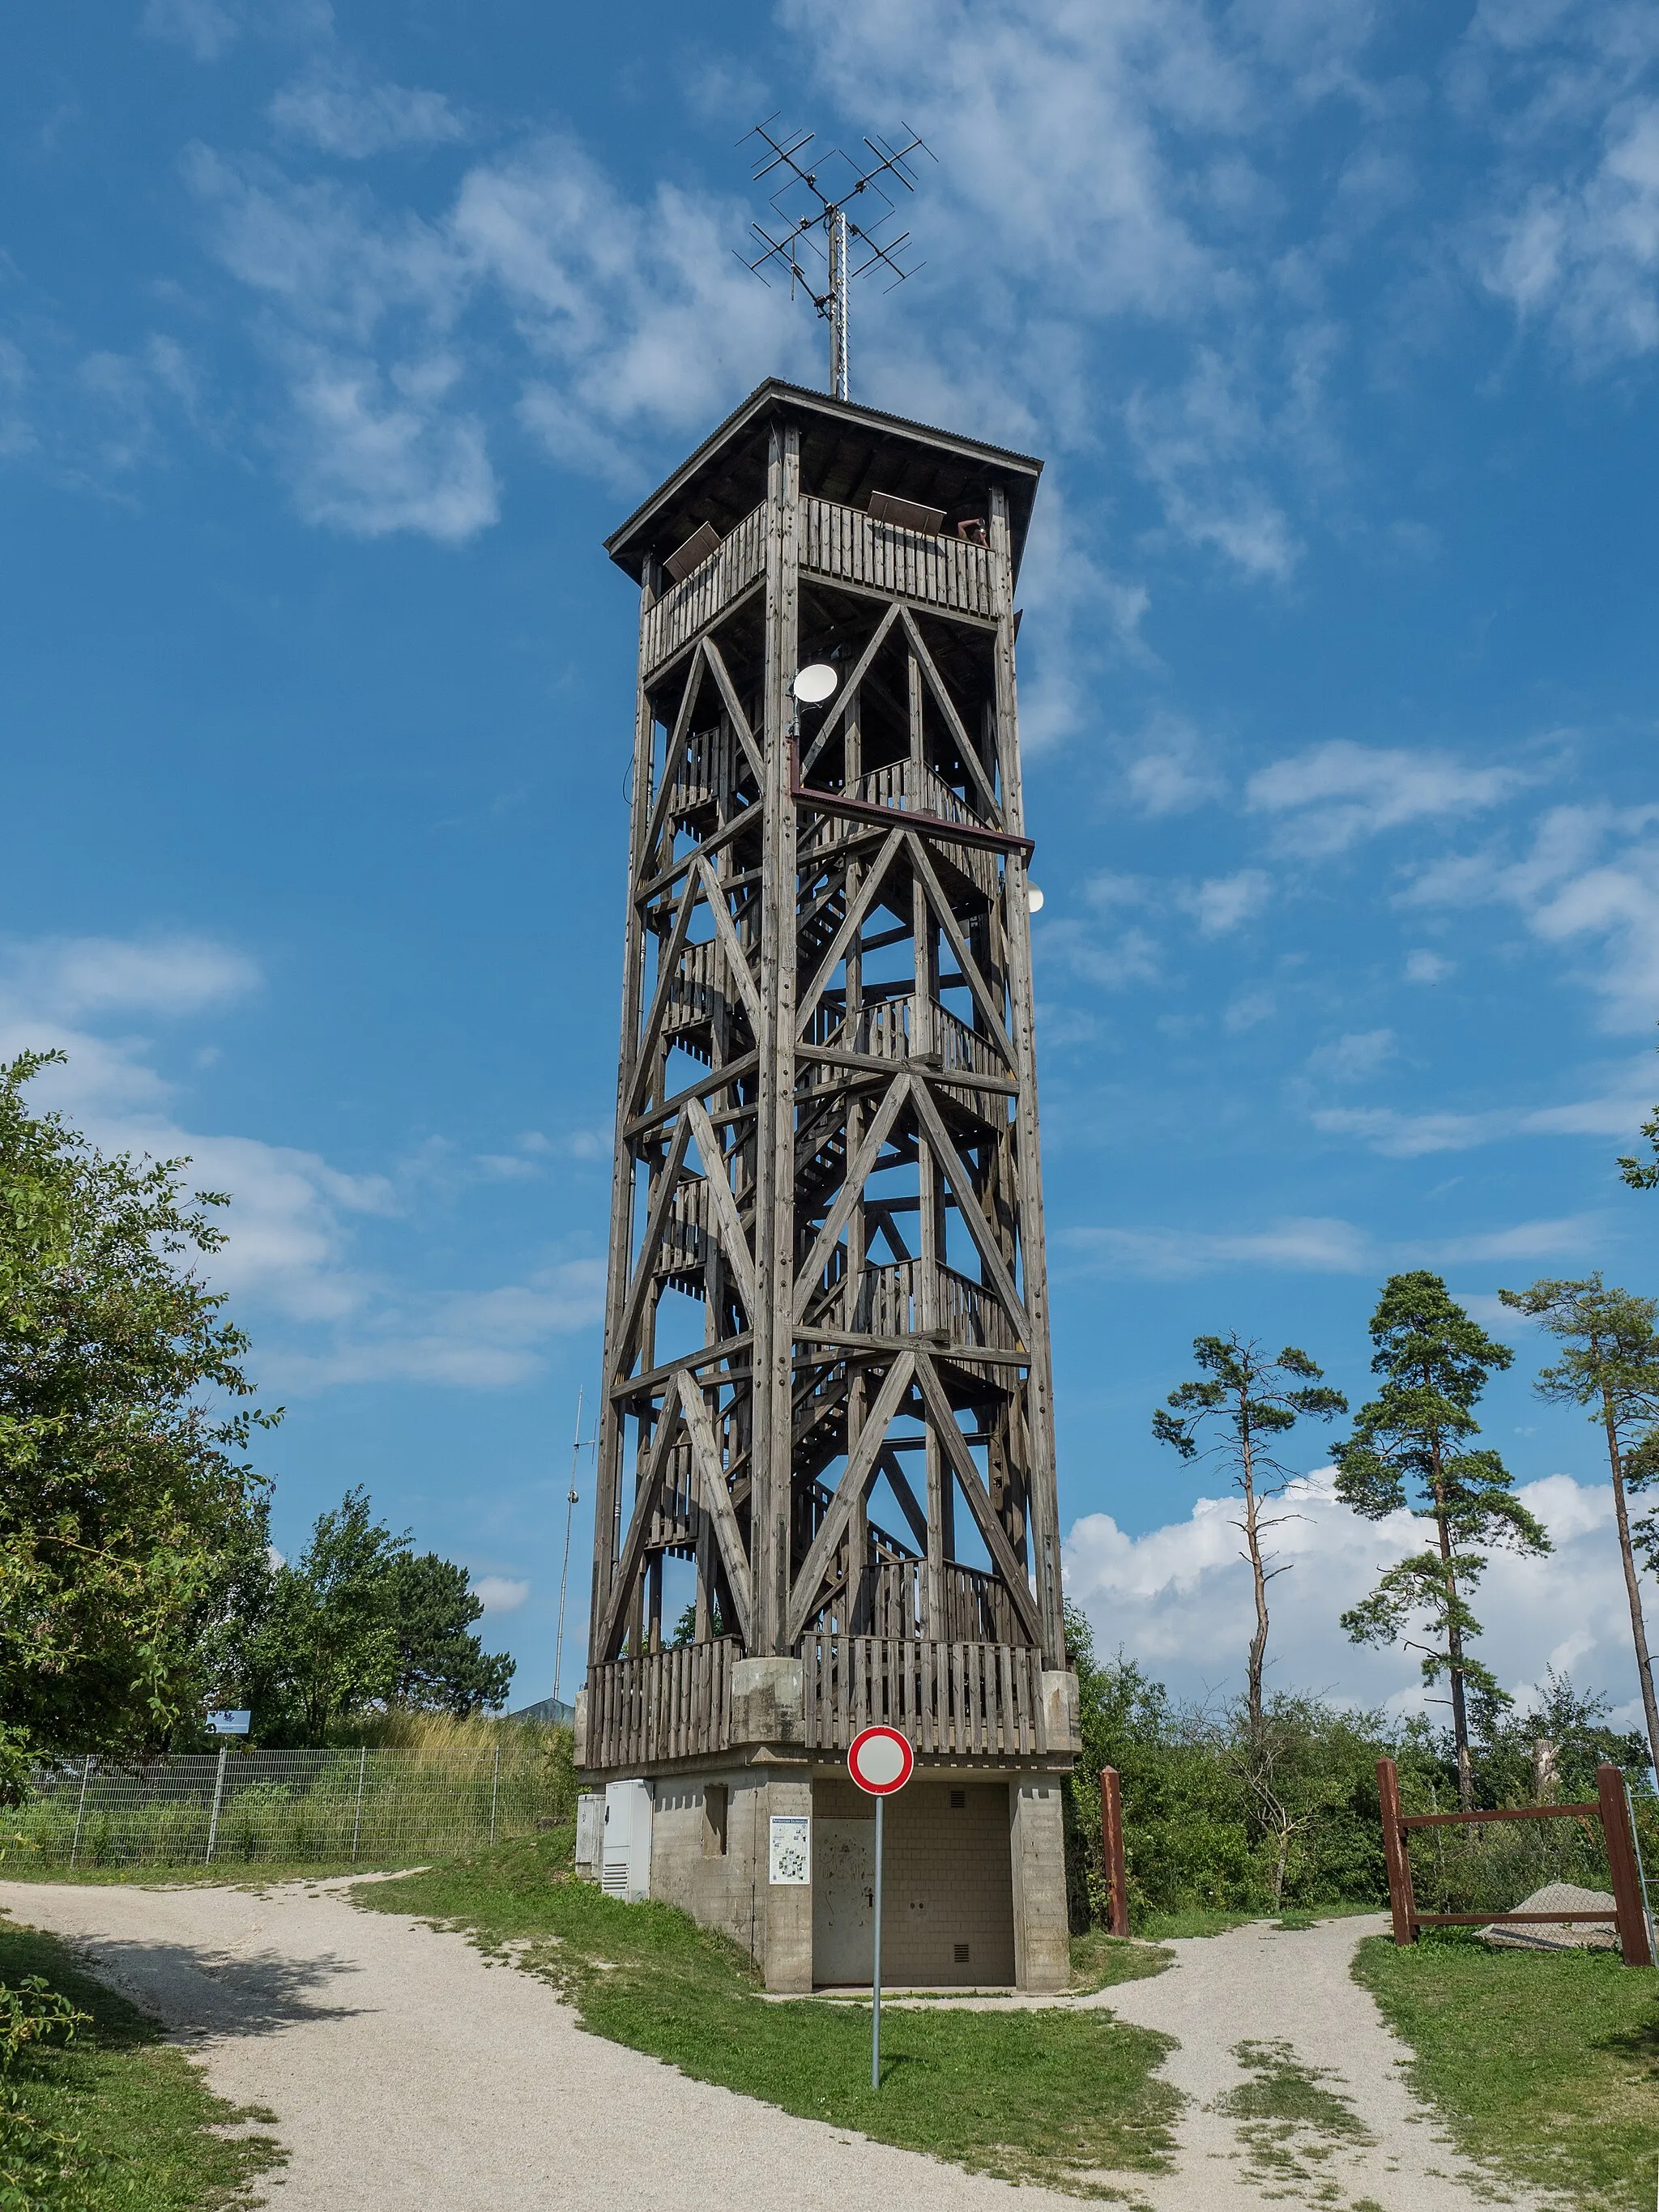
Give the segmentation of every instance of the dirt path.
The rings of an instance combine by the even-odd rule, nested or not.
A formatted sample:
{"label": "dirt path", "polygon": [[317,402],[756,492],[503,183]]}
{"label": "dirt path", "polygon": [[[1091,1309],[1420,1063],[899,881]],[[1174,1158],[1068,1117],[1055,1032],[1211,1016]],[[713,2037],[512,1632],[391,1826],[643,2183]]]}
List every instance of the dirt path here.
{"label": "dirt path", "polygon": [[[268,2185],[277,2212],[515,2212],[521,2207],[617,2212],[844,2212],[848,2203],[896,2203],[915,2212],[1073,2212],[1078,2200],[1002,2184],[776,2112],[586,2033],[541,1980],[486,1961],[467,1942],[396,1915],[357,1911],[331,1884],[293,1884],[266,1892],[0,1884],[0,1910],[76,1942],[105,1975],[196,2045],[220,2094],[274,2109],[290,2162]],[[1159,2212],[1262,2212],[1271,2198],[1418,2212],[1472,2212],[1480,2199],[1450,2179],[1457,2164],[1412,2108],[1393,2069],[1398,2050],[1346,1971],[1359,1924],[1346,1921],[1294,1936],[1255,1929],[1176,1948],[1180,1963],[1164,1977],[1106,1992],[1112,2010],[1180,2037],[1168,2075],[1196,2101],[1183,2124],[1180,2172],[1168,2179],[1100,2178]],[[1291,2044],[1302,2063],[1335,2067],[1374,2145],[1301,2128],[1270,2157],[1213,2100],[1246,2080],[1231,2047],[1249,2038]]]}
{"label": "dirt path", "polygon": [[1387,1929],[1386,1915],[1326,1921],[1304,1932],[1280,1931],[1258,1923],[1219,1936],[1174,1942],[1176,1965],[1160,1977],[1111,1989],[1103,1998],[1120,2018],[1168,2032],[1180,2041],[1163,2072],[1188,2095],[1176,2176],[1145,2184],[1145,2196],[1161,2212],[1259,2212],[1265,2197],[1383,2212],[1466,2212],[1477,2203],[1535,2206],[1541,2202],[1519,2188],[1498,2194],[1490,2177],[1472,2175],[1437,2123],[1411,2096],[1399,2070],[1406,2049],[1386,2028],[1371,1997],[1351,1977],[1353,1952],[1361,1937]]}

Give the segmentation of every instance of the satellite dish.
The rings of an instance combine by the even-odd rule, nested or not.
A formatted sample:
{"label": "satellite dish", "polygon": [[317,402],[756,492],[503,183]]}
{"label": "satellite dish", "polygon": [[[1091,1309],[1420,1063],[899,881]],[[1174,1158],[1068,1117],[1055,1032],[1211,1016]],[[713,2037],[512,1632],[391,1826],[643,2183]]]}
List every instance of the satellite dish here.
{"label": "satellite dish", "polygon": [[806,705],[818,705],[828,700],[837,688],[839,678],[836,670],[827,663],[810,665],[798,672],[791,686],[792,694],[798,702]]}
{"label": "satellite dish", "polygon": [[1028,883],[1028,910],[1034,914],[1042,910],[1044,904],[1044,895],[1040,888],[1034,884]]}

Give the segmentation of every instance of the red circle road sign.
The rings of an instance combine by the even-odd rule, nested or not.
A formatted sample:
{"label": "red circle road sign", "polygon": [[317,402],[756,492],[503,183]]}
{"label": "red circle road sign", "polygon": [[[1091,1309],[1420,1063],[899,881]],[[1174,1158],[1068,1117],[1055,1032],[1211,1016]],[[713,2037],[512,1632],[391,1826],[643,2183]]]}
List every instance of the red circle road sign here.
{"label": "red circle road sign", "polygon": [[854,1740],[847,1753],[849,1773],[855,1784],[868,1794],[879,1796],[896,1793],[908,1783],[914,1770],[914,1752],[907,1738],[897,1730],[884,1725],[874,1725],[863,1729]]}

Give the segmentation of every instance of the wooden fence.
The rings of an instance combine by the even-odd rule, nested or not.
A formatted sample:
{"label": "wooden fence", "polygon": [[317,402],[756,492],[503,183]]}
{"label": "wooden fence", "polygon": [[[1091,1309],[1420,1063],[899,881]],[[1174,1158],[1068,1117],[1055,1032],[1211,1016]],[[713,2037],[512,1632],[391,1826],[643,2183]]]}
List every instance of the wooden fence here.
{"label": "wooden fence", "polygon": [[592,1667],[588,1674],[585,1765],[608,1770],[722,1751],[731,1745],[731,1669],[740,1651],[735,1639],[723,1639],[648,1653]]}
{"label": "wooden fence", "polygon": [[1010,1644],[823,1634],[809,1634],[802,1642],[804,1738],[809,1746],[843,1753],[861,1729],[879,1723],[901,1731],[922,1753],[1022,1757],[1071,1748],[1069,1742],[1051,1746],[1042,1708],[1041,1653]]}
{"label": "wooden fence", "polygon": [[[1413,1945],[1422,1927],[1439,1925],[1494,1925],[1613,1922],[1626,1966],[1649,1966],[1654,1963],[1651,1936],[1638,1872],[1633,1834],[1623,1773],[1609,1763],[1597,1767],[1597,1801],[1468,1812],[1407,1815],[1401,1810],[1396,1762],[1384,1757],[1376,1766],[1394,1935],[1397,1946]],[[1602,1830],[1614,1903],[1613,1911],[1556,1911],[1488,1913],[1421,1913],[1417,1910],[1407,1846],[1409,1832],[1437,1826],[1462,1826],[1548,1818],[1600,1821]]]}

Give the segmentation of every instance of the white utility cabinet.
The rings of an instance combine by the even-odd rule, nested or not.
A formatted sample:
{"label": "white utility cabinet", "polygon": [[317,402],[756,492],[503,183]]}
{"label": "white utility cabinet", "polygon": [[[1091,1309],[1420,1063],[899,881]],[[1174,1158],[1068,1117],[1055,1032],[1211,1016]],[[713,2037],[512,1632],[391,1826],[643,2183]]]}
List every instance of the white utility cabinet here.
{"label": "white utility cabinet", "polygon": [[631,1779],[607,1784],[605,1797],[602,1887],[606,1895],[638,1902],[649,1896],[653,1814],[653,1786],[648,1781]]}

